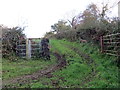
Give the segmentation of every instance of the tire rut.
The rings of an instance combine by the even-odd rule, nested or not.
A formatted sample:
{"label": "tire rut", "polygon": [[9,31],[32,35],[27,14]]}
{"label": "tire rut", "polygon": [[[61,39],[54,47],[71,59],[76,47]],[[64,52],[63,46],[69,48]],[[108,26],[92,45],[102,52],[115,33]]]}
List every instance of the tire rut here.
{"label": "tire rut", "polygon": [[[44,69],[36,72],[32,74],[22,76],[15,78],[11,80],[3,81],[2,84],[3,89],[4,88],[8,88],[9,86],[8,87],[9,83],[11,85],[16,83],[21,84],[31,83],[32,80],[36,80],[40,78],[41,77],[43,77],[50,74],[51,73],[57,70],[62,69],[65,65],[66,67],[66,61],[64,55],[60,55],[60,54],[56,52],[54,53],[53,53],[57,60],[57,63],[53,65],[51,65],[51,66]],[[10,87],[11,89],[11,86]]]}
{"label": "tire rut", "polygon": [[96,69],[97,65],[92,58],[88,55],[82,52],[76,48],[71,48],[78,53],[82,58],[84,58],[85,61],[86,59],[86,63],[91,66],[93,65],[95,67],[92,67],[92,71],[93,72],[89,73],[89,75],[81,81],[84,81],[79,85],[83,87],[85,84],[93,80],[95,77],[97,73]]}
{"label": "tire rut", "polygon": [[[82,83],[77,87],[84,87],[85,84],[91,81],[95,78],[97,73],[96,69],[97,65],[93,59],[87,54],[82,52],[77,48],[74,47],[67,44],[68,45],[63,45],[67,48],[70,48],[71,49],[77,53],[80,55],[78,56],[80,56],[84,59],[86,63],[92,67],[92,70],[91,68],[91,73],[89,73],[89,75],[83,79],[82,78]],[[91,66],[95,66],[93,67]],[[61,44],[62,44],[62,43],[61,42]]]}

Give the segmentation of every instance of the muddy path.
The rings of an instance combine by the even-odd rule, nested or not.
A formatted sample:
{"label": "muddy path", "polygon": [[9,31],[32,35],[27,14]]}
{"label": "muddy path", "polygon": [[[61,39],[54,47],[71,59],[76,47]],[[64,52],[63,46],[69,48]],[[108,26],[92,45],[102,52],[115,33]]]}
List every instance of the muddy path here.
{"label": "muddy path", "polygon": [[22,84],[31,83],[33,79],[34,80],[37,80],[42,77],[47,76],[48,78],[51,74],[51,73],[56,71],[57,70],[62,69],[65,65],[66,67],[66,61],[64,55],[60,55],[59,53],[55,52],[53,53],[52,53],[56,58],[57,59],[57,63],[53,65],[49,66],[46,68],[42,70],[36,72],[32,74],[26,75],[21,76],[13,79],[11,80],[7,80],[2,82],[2,87],[5,88],[11,88],[11,86],[9,85],[16,84]]}

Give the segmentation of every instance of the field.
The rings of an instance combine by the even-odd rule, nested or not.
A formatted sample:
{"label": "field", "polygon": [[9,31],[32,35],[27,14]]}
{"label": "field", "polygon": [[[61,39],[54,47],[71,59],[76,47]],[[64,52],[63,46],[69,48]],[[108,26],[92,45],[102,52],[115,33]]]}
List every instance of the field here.
{"label": "field", "polygon": [[12,62],[6,59],[2,59],[2,69],[3,75],[2,75],[4,87],[8,87],[27,88],[60,88],[58,87],[65,88],[118,88],[119,86],[118,72],[118,68],[116,65],[116,60],[117,58],[113,56],[109,56],[101,53],[100,54],[99,47],[98,47],[90,43],[84,43],[70,42],[64,39],[62,40],[51,39],[50,41],[51,49],[51,59],[50,61],[46,61],[42,59],[32,59],[28,60],[20,59],[18,61]]}

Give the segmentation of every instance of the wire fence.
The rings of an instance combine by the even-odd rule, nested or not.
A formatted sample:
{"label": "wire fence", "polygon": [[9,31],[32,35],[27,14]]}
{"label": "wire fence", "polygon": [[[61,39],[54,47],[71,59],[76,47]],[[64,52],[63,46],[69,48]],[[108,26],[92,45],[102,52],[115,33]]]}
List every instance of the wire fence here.
{"label": "wire fence", "polygon": [[120,33],[115,33],[117,34],[112,34],[103,36],[102,35],[100,39],[101,43],[101,52],[111,55],[118,56],[120,56]]}

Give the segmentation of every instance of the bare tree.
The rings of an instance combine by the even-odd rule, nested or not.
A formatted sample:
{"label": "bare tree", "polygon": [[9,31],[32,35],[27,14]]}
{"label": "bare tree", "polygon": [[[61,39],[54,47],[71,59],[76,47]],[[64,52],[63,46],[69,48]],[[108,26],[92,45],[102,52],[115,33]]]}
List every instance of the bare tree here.
{"label": "bare tree", "polygon": [[77,15],[76,12],[77,14],[76,10],[73,10],[65,14],[65,18],[64,16],[65,19],[70,25],[72,29],[76,29],[75,28],[77,22],[76,21],[77,16],[76,18]]}

